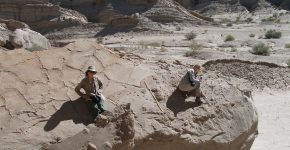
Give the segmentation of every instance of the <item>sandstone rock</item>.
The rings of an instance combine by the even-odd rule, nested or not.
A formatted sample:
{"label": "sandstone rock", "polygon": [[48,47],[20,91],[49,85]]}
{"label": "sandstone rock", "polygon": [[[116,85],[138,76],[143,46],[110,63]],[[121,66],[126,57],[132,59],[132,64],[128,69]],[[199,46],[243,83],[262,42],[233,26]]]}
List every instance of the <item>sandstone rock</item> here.
{"label": "sandstone rock", "polygon": [[29,29],[17,29],[10,35],[9,39],[10,43],[15,47],[13,48],[19,48],[23,47],[27,49],[34,50],[38,50],[47,49],[51,48],[51,46],[48,40],[43,36],[39,33],[36,32]]}
{"label": "sandstone rock", "polygon": [[94,144],[90,142],[89,144],[88,142],[87,150],[97,150],[97,146]]}
{"label": "sandstone rock", "polygon": [[[5,101],[5,106],[0,109],[0,127],[12,133],[0,132],[2,149],[39,149],[41,144],[54,140],[52,135],[56,133],[63,138],[62,142],[50,146],[51,149],[83,149],[87,147],[88,141],[94,140],[95,146],[103,148],[105,143],[110,141],[113,149],[143,149],[158,150],[162,149],[171,150],[181,149],[186,150],[197,149],[201,147],[205,149],[226,150],[249,150],[256,135],[258,118],[252,101],[240,86],[246,84],[252,85],[273,87],[282,89],[290,83],[288,75],[289,68],[281,67],[265,63],[252,63],[232,60],[208,62],[204,66],[207,70],[204,76],[203,91],[210,100],[207,104],[197,106],[192,98],[185,99],[172,83],[178,83],[179,78],[187,67],[171,63],[168,70],[162,69],[156,64],[142,60],[138,63],[123,59],[116,55],[112,51],[92,42],[85,40],[78,40],[62,48],[52,49],[47,51],[31,52],[21,49],[13,51],[0,51],[0,69],[1,75],[0,102]],[[93,122],[89,116],[84,104],[74,92],[74,87],[83,77],[84,72],[88,64],[93,65],[100,71],[98,75],[104,83],[104,94],[109,100],[105,102],[112,114],[105,114],[110,123],[103,127],[87,125]],[[163,90],[164,100],[159,102],[164,112],[161,112],[152,96],[148,91],[144,90],[144,80],[156,84]],[[90,133],[83,133],[84,127],[89,128]],[[117,102],[117,107],[109,101]]]}
{"label": "sandstone rock", "polygon": [[0,48],[2,46],[3,47],[6,43],[6,42],[9,38],[8,33],[9,35],[9,32],[6,26],[6,24],[0,23]]}
{"label": "sandstone rock", "polygon": [[23,22],[18,21],[10,19],[9,20],[1,19],[0,17],[0,23],[5,23],[7,28],[12,31],[17,30],[15,29],[20,29],[29,28],[29,26]]}
{"label": "sandstone rock", "polygon": [[96,124],[96,126],[100,127],[104,127],[105,126],[109,123],[109,119],[105,116],[101,114],[99,114],[96,118],[95,120]]}
{"label": "sandstone rock", "polygon": [[[43,32],[54,29],[61,28],[69,26],[83,24],[88,22],[85,17],[79,13],[75,11],[62,8],[59,6],[50,4],[47,0],[36,0],[28,1],[30,0],[18,1],[19,0],[13,1],[8,1],[4,0],[3,3],[1,0],[0,13],[0,18],[7,19],[12,19],[27,23],[30,26],[35,30]],[[13,28],[18,28],[24,26],[18,22],[12,22],[11,26],[16,26]]]}

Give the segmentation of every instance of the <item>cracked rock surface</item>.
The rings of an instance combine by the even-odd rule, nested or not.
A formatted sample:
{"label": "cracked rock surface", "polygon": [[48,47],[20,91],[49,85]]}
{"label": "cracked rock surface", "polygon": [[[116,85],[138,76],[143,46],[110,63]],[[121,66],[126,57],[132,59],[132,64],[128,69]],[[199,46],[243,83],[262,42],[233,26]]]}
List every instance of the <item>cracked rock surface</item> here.
{"label": "cracked rock surface", "polygon": [[[106,48],[88,40],[82,39],[71,43],[64,47],[34,52],[21,49],[10,51],[0,51],[0,139],[1,149],[86,149],[90,143],[101,150],[111,149],[122,150],[134,149],[139,150],[171,150],[180,149],[187,150],[191,149],[210,150],[249,150],[257,134],[258,119],[256,109],[253,104],[251,90],[262,90],[266,88],[277,89],[286,89],[289,84],[289,68],[283,67],[268,63],[258,63],[236,60],[222,60],[210,61],[204,64],[204,81],[201,86],[207,98],[201,105],[195,102],[195,97],[186,97],[175,88],[188,67],[170,60],[154,61],[134,54]],[[95,65],[98,71],[97,75],[104,83],[103,93],[107,99],[105,103],[108,112],[103,114],[106,123],[101,125],[95,124],[94,118],[90,116],[85,104],[74,92],[74,87],[84,76],[84,72],[89,65]],[[157,106],[153,94],[159,102],[161,109]],[[152,95],[146,86],[145,81],[152,91]]]}
{"label": "cracked rock surface", "polygon": [[[201,106],[196,103],[193,97],[186,98],[175,88],[187,67],[166,61],[162,62],[156,62],[130,54],[121,54],[117,51],[107,49],[93,42],[83,39],[70,44],[65,47],[52,49],[43,51],[31,52],[21,49],[10,51],[0,51],[0,143],[3,149],[64,149],[79,149],[86,148],[88,143],[91,142],[96,145],[98,149],[145,149],[157,150],[190,149],[245,150],[250,148],[255,138],[257,127],[257,113],[252,101],[250,92],[245,88],[240,88],[247,79],[232,84],[226,77],[220,76],[211,69],[205,71],[203,89],[208,98]],[[109,124],[104,127],[98,127],[94,125],[94,118],[90,117],[84,103],[74,92],[74,87],[84,77],[84,73],[88,65],[95,65],[98,71],[97,76],[104,82],[104,89],[103,93],[107,98],[106,104],[107,110],[112,113],[107,116],[110,120]],[[163,112],[158,107],[153,97],[145,85],[144,80],[152,91],[162,91],[162,98],[159,102]],[[119,118],[115,119],[117,114],[124,114]],[[117,103],[117,107],[112,102]]]}

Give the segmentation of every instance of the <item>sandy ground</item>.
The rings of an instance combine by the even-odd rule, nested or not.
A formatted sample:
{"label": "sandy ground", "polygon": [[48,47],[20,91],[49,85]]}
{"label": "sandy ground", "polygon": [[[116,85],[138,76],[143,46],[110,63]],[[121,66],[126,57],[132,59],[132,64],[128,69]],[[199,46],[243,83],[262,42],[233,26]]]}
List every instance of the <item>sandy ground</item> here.
{"label": "sandy ground", "polygon": [[259,134],[254,143],[251,150],[290,150],[290,125],[289,127],[290,121],[290,91],[283,93],[268,94],[262,93],[264,94],[258,94],[253,97],[258,110],[259,118],[259,124],[258,126]]}

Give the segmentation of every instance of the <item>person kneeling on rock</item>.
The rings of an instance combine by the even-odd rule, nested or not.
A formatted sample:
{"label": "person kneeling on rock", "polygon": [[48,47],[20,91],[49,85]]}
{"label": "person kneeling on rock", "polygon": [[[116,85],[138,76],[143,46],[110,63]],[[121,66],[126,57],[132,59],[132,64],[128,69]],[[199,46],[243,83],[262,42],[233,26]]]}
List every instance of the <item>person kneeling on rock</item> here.
{"label": "person kneeling on rock", "polygon": [[[95,116],[97,116],[105,111],[104,106],[104,96],[100,93],[100,89],[104,88],[103,87],[103,85],[99,78],[94,75],[97,73],[95,68],[93,66],[89,66],[86,72],[85,73],[86,77],[76,86],[75,91],[79,96],[86,101],[90,112]],[[81,91],[82,88],[85,92],[85,93]]]}
{"label": "person kneeling on rock", "polygon": [[196,97],[196,103],[200,104],[202,103],[201,99],[202,97],[206,98],[202,92],[200,88],[200,84],[202,80],[202,76],[199,75],[199,74],[201,71],[201,66],[199,65],[194,65],[193,69],[188,69],[186,74],[183,77],[180,82],[178,86],[178,89],[183,92],[184,92],[185,95],[191,95]]}

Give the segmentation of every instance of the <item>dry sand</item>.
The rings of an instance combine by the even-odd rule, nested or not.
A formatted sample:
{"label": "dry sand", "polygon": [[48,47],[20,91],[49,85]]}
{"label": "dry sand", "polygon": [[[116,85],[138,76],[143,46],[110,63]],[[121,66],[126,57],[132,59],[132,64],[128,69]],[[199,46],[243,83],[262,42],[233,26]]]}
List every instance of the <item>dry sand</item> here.
{"label": "dry sand", "polygon": [[256,106],[258,110],[259,118],[259,123],[258,127],[259,133],[251,149],[252,150],[290,150],[290,125],[289,127],[290,121],[290,92],[288,92],[271,94],[266,93],[254,95],[254,99]]}

